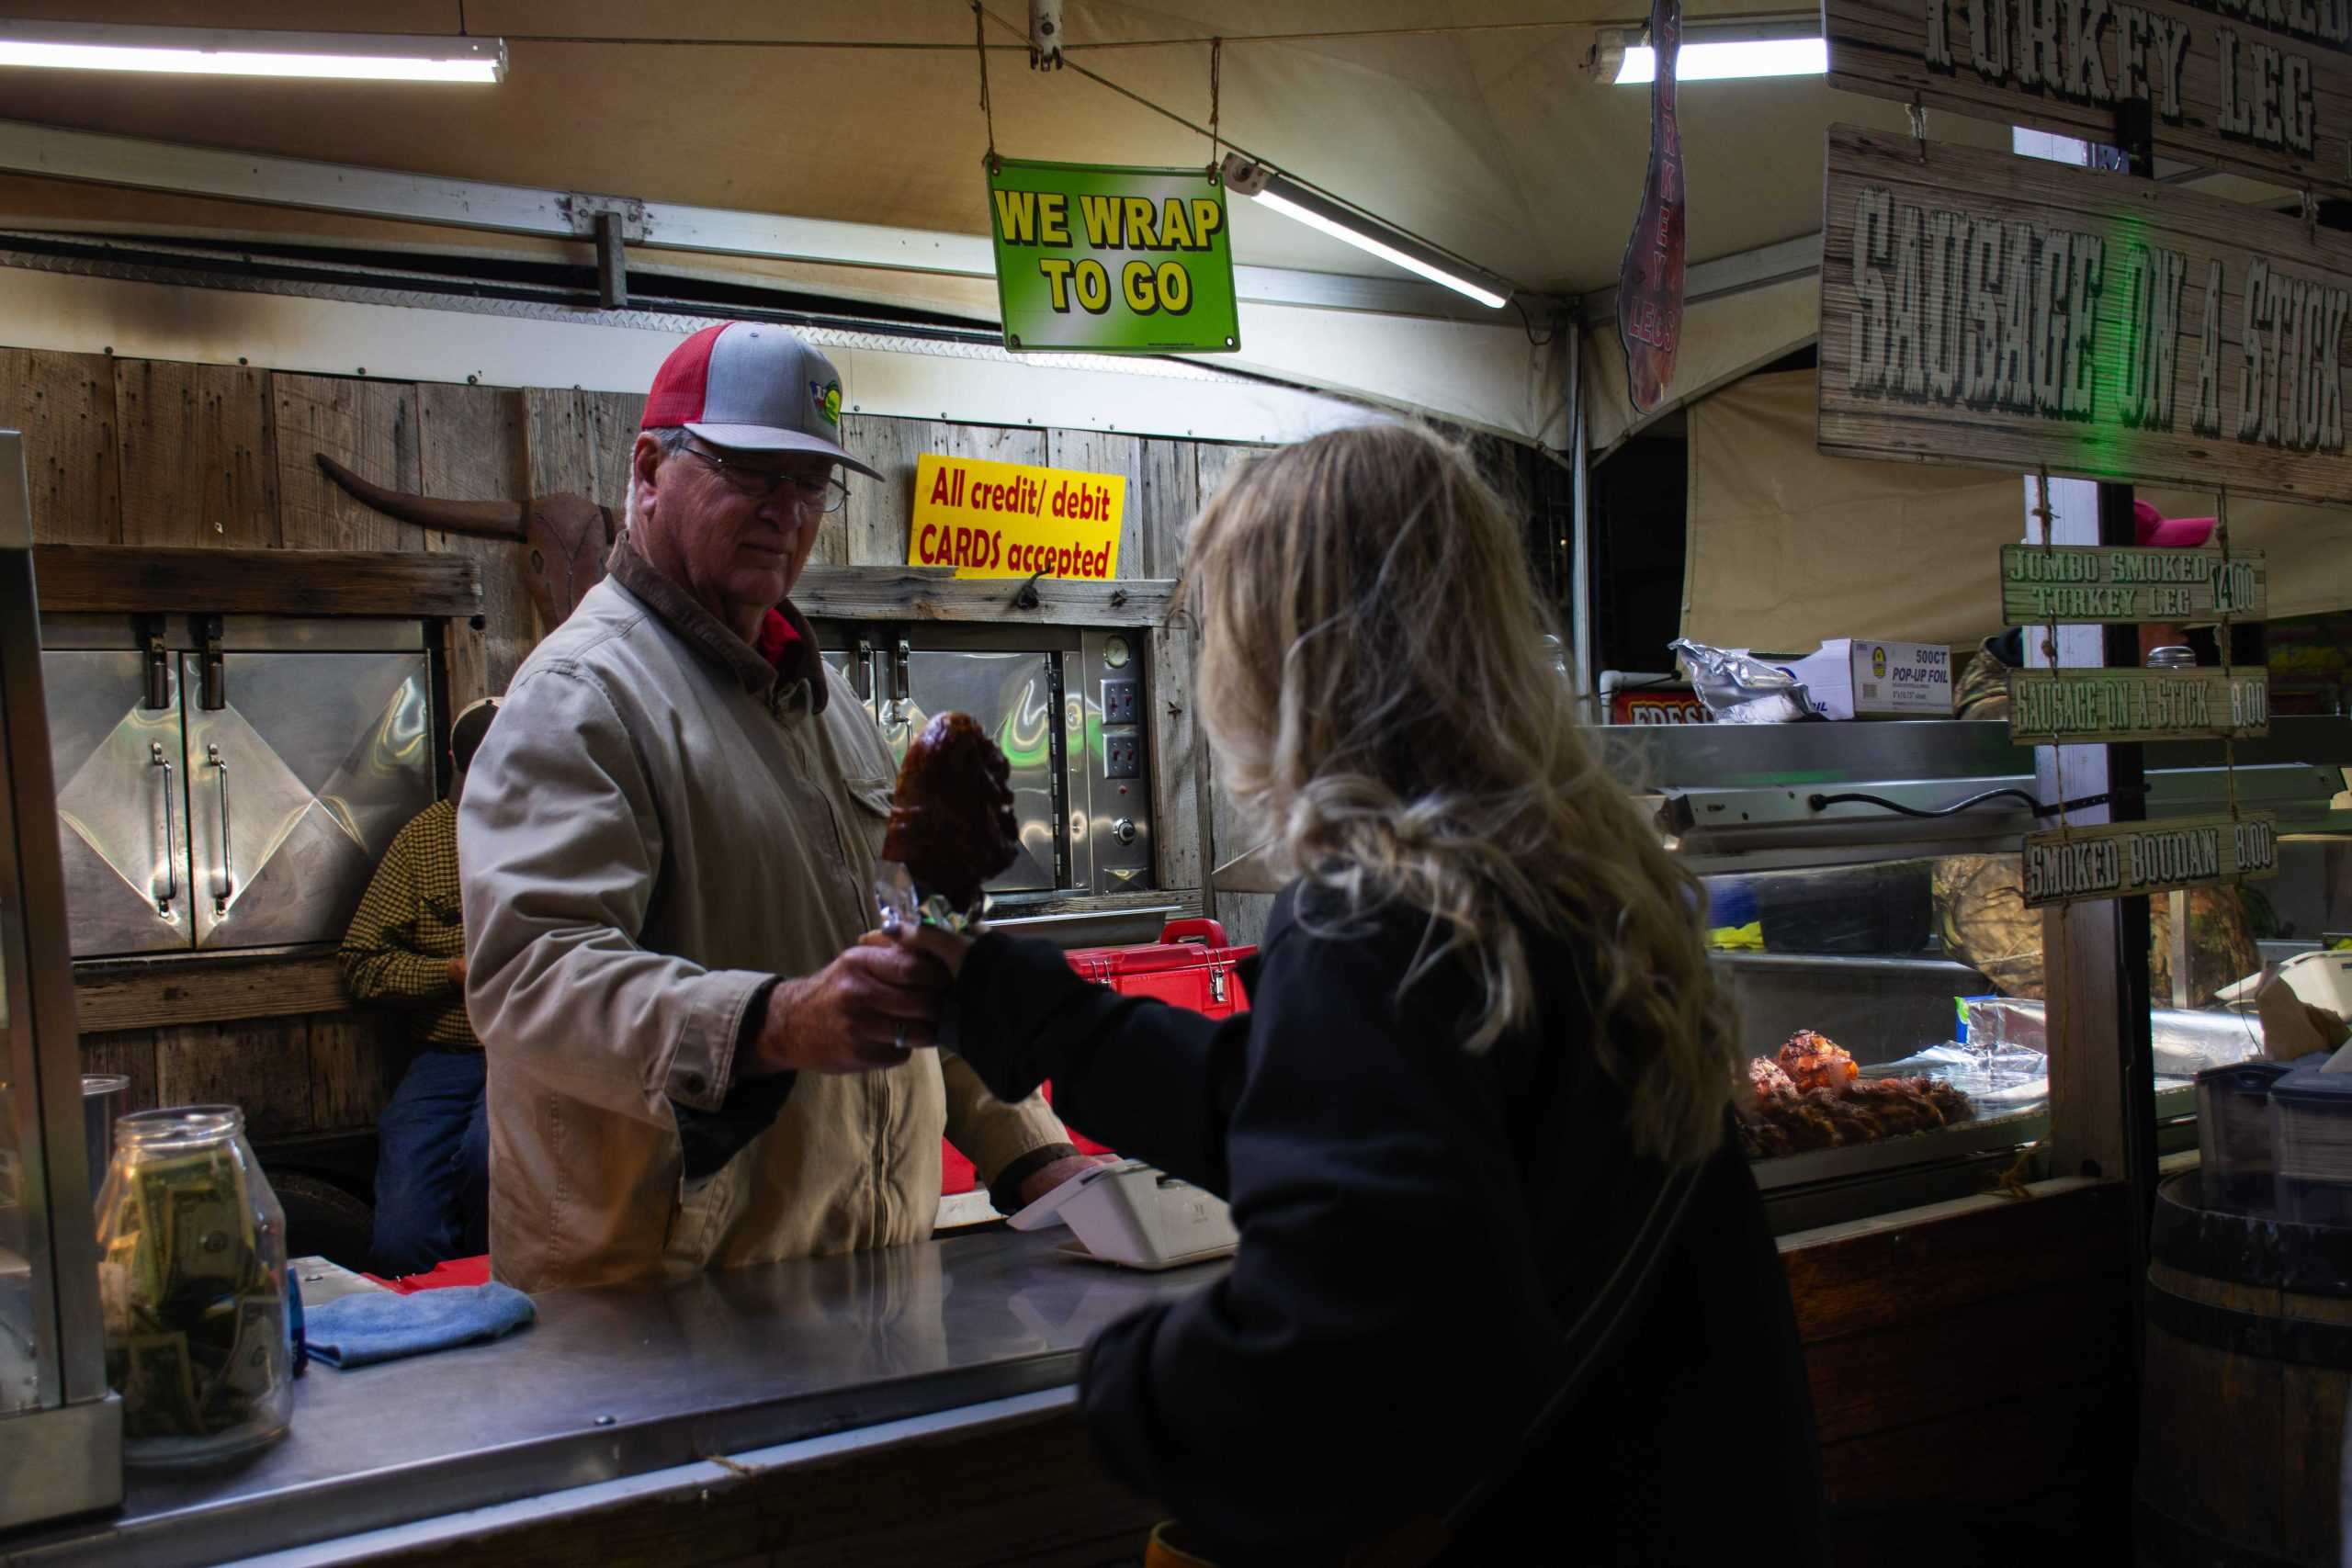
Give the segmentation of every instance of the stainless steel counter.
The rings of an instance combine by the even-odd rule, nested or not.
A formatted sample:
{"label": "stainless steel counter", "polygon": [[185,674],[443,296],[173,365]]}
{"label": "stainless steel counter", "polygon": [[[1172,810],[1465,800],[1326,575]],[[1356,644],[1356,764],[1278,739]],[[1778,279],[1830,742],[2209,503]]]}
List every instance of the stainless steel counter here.
{"label": "stainless steel counter", "polygon": [[1073,1382],[1082,1345],[1099,1327],[1136,1306],[1192,1292],[1219,1275],[1221,1263],[1142,1276],[1056,1255],[1066,1230],[1027,1235],[1001,1230],[901,1248],[723,1272],[674,1285],[556,1292],[537,1296],[538,1321],[511,1339],[343,1373],[315,1365],[299,1383],[291,1433],[241,1467],[193,1476],[131,1471],[120,1516],[0,1540],[0,1564],[196,1563],[252,1555],[921,1415],[969,1406]]}

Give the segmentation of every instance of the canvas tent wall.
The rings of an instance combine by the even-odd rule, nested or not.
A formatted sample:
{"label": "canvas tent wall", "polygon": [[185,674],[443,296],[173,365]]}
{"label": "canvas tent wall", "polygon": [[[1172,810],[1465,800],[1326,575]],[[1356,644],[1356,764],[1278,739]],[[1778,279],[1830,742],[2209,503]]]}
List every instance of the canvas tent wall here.
{"label": "canvas tent wall", "polygon": [[[1860,636],[1963,644],[2001,630],[1997,574],[1998,548],[2026,536],[2027,481],[2014,473],[1826,457],[1815,449],[1815,372],[1800,370],[1749,377],[1692,404],[1687,412],[1690,491],[1682,634],[1710,644],[1802,649],[1831,636]],[[2233,499],[2229,510],[2233,547],[2267,552],[2273,619],[2352,610],[2352,509]],[[2212,515],[2214,495],[2145,486],[2138,492],[2168,516]]]}

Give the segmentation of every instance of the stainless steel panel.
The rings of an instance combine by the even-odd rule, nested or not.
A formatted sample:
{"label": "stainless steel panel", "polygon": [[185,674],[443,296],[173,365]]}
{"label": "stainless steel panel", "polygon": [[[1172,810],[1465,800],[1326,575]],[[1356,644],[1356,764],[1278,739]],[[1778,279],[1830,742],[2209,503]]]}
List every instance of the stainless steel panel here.
{"label": "stainless steel panel", "polygon": [[[422,619],[342,617],[313,619],[232,615],[223,618],[221,644],[224,650],[244,652],[368,652],[422,651],[424,647]],[[170,636],[175,648],[191,648],[187,616],[175,616]]]}
{"label": "stainless steel panel", "polygon": [[989,929],[1045,938],[1066,949],[1151,943],[1158,941],[1167,922],[1183,912],[1185,905],[1172,901],[1150,906],[1097,910],[1075,910],[1042,916],[1024,916],[1015,912],[990,916]]}
{"label": "stainless steel panel", "polygon": [[[340,940],[374,866],[399,829],[434,798],[427,667],[423,654],[228,654],[224,665],[228,706],[213,713],[188,703],[186,748],[198,944],[209,948]],[[198,682],[198,660],[183,660],[183,688]]]}
{"label": "stainless steel panel", "polygon": [[[1151,780],[1158,733],[1149,719],[1154,708],[1145,658],[1149,640],[1138,630],[1083,632],[1079,651],[1069,658],[1069,786],[1072,802],[1071,836],[1076,886],[1101,894],[1132,893],[1155,886]],[[1110,681],[1136,682],[1140,692],[1133,721],[1114,724],[1106,709],[1105,686]],[[1114,736],[1136,743],[1139,762],[1135,778],[1109,778],[1105,742]]]}
{"label": "stainless steel panel", "polygon": [[884,732],[894,756],[902,761],[907,747],[931,716],[951,711],[967,712],[993,737],[1008,759],[1023,852],[1011,868],[985,885],[992,891],[1043,891],[1057,886],[1057,815],[1054,786],[1055,747],[1052,659],[1043,652],[955,652],[914,650],[908,655],[908,698],[884,704]]}
{"label": "stainless steel panel", "polygon": [[[423,620],[360,617],[304,618],[250,615],[223,616],[221,642],[226,651],[423,651],[425,647]],[[42,644],[47,650],[132,649],[141,646],[136,617],[126,615],[77,613],[42,618]],[[174,651],[189,651],[197,647],[189,613],[173,613],[163,617],[164,642]],[[190,604],[187,612],[200,611],[201,605]]]}
{"label": "stainless steel panel", "polygon": [[44,615],[40,622],[41,642],[45,651],[99,649],[135,649],[141,647],[135,618],[127,615],[71,614],[63,615]]}
{"label": "stainless steel panel", "polygon": [[0,1429],[0,1529],[111,1508],[120,1502],[123,1493],[121,1446],[122,1404],[116,1395],[51,1410],[0,1426],[22,1425],[27,1440],[18,1449]]}
{"label": "stainless steel panel", "polygon": [[134,651],[48,651],[42,657],[42,674],[50,721],[50,755],[57,784],[60,847],[65,880],[68,942],[75,957],[186,950],[192,941],[181,712],[176,681],[170,682],[170,705],[159,710],[144,707],[144,659]]}
{"label": "stainless steel panel", "polygon": [[[1953,720],[1819,723],[1762,726],[1621,726],[1597,731],[1606,763],[1637,792],[1670,787],[1731,789],[1899,780],[1924,781],[2033,775],[2033,749],[2010,745],[2005,722]],[[2242,768],[2266,764],[2352,764],[2352,718],[2278,716],[2267,738],[2235,742],[2235,761]],[[2150,771],[2221,767],[2224,750],[2220,742],[2181,742],[2149,746],[2145,762]]]}

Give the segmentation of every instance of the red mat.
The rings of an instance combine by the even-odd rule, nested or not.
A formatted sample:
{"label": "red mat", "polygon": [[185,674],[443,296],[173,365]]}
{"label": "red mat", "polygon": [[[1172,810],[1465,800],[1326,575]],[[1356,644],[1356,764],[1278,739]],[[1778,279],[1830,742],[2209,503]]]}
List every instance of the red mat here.
{"label": "red mat", "polygon": [[364,1275],[397,1293],[409,1294],[420,1291],[465,1286],[477,1286],[490,1282],[490,1267],[488,1256],[446,1260],[429,1271],[396,1279],[387,1279],[370,1274]]}

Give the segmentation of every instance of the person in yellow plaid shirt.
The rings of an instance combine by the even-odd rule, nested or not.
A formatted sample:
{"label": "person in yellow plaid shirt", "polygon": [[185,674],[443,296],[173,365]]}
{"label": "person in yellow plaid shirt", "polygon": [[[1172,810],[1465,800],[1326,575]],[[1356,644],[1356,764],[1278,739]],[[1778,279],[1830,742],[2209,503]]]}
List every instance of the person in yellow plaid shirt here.
{"label": "person in yellow plaid shirt", "polygon": [[456,810],[466,773],[497,708],[486,698],[463,710],[452,726],[451,747],[455,774],[450,797],[426,807],[397,834],[369,884],[337,954],[344,983],[353,998],[405,1010],[416,1052],[380,1117],[372,1267],[388,1277],[426,1271],[441,1261],[487,1251],[487,1139],[483,1050],[468,1019]]}

